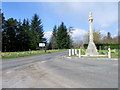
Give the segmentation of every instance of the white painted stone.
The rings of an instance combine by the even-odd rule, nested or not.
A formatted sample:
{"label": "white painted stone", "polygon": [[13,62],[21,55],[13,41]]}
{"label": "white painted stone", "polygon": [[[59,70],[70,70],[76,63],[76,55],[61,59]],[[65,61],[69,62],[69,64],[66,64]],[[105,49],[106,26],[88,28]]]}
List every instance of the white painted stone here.
{"label": "white painted stone", "polygon": [[76,56],[79,56],[78,52]]}
{"label": "white painted stone", "polygon": [[74,49],[72,49],[72,55],[75,55]]}
{"label": "white painted stone", "polygon": [[77,55],[77,49],[75,49],[75,55]]}
{"label": "white painted stone", "polygon": [[78,53],[80,59],[81,57],[81,49],[79,49],[79,55]]}
{"label": "white painted stone", "polygon": [[111,51],[109,47],[108,50],[108,58],[111,58]]}
{"label": "white painted stone", "polygon": [[73,49],[71,49],[71,53],[73,56]]}
{"label": "white painted stone", "polygon": [[69,56],[71,56],[71,49],[69,49]]}

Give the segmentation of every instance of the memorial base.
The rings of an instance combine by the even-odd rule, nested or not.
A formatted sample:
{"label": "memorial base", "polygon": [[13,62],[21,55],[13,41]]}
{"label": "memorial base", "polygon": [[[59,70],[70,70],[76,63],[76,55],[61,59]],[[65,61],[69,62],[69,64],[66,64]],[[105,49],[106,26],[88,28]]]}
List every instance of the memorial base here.
{"label": "memorial base", "polygon": [[86,55],[98,55],[98,52],[96,47],[94,43],[95,42],[90,42],[88,45],[88,47],[86,51]]}

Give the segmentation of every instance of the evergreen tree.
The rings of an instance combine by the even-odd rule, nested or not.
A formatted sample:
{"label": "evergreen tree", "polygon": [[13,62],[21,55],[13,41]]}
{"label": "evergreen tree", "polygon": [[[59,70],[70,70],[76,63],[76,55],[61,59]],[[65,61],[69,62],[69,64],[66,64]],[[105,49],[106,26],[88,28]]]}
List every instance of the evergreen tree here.
{"label": "evergreen tree", "polygon": [[18,22],[17,29],[15,33],[16,33],[16,40],[17,38],[16,43],[16,51],[23,51],[23,47],[24,45],[22,43],[21,38],[23,38],[21,35],[22,23],[20,19]]}
{"label": "evergreen tree", "polygon": [[38,48],[38,44],[41,43],[46,42],[46,38],[45,40],[44,35],[43,26],[41,20],[40,20],[38,15],[36,14],[35,13],[32,19],[31,26],[31,30],[33,35],[33,39],[31,40],[33,45],[32,44],[33,48],[31,49],[37,49]]}
{"label": "evergreen tree", "polygon": [[[32,49],[38,49],[39,47],[38,48],[39,43],[46,43],[46,38],[45,40],[44,35],[43,26],[41,20],[37,14],[34,14],[33,18],[32,19],[31,24],[30,24],[28,19],[24,19],[21,23],[20,19],[18,22],[17,20],[13,18],[10,18],[7,20],[6,21],[4,15],[0,13],[0,14],[2,18],[0,18],[2,21],[1,25],[2,29],[2,51],[25,51],[30,49],[34,50]],[[57,48],[61,49],[66,48],[70,48],[71,46],[71,41],[69,33],[68,34],[67,29],[63,22],[62,23],[57,30],[56,24],[55,27],[54,25],[53,32],[49,46],[50,47],[52,47],[52,49],[57,49]]]}
{"label": "evergreen tree", "polygon": [[11,18],[9,19],[5,22],[3,33],[2,32],[3,38],[3,43],[5,46],[4,47],[6,51],[15,51],[17,46],[16,45],[16,40],[17,42],[16,36],[17,32],[16,34],[18,23],[16,19]]}
{"label": "evergreen tree", "polygon": [[53,31],[50,43],[51,43],[51,48],[53,49],[57,49],[58,48],[57,41],[57,29],[56,24],[53,29]]}
{"label": "evergreen tree", "polygon": [[109,31],[107,34],[107,36],[106,36],[102,39],[102,43],[108,43],[109,44],[114,42],[112,36],[111,38],[111,33]]}
{"label": "evergreen tree", "polygon": [[27,19],[28,20],[24,19],[23,22],[18,21],[20,22],[19,23],[18,27],[19,27],[17,31],[17,33],[18,45],[21,46],[17,49],[19,50],[26,51],[24,50],[29,50],[30,49],[30,45],[29,44],[32,37],[33,36],[28,35],[30,34],[30,29],[29,20]]}
{"label": "evergreen tree", "polygon": [[107,34],[107,38],[111,39],[109,38],[111,38],[111,33],[109,31]]}
{"label": "evergreen tree", "polygon": [[7,20],[5,20],[5,18],[3,14],[0,14],[2,18],[1,17],[0,19],[2,19],[2,51],[22,51],[32,49],[36,49],[38,48],[38,44],[44,42],[46,42],[46,39],[43,37],[44,35],[43,27],[40,18],[39,20],[39,16],[36,14],[33,16],[31,24],[30,24],[28,19],[24,19],[22,23],[20,20],[18,22],[16,19],[10,18]]}
{"label": "evergreen tree", "polygon": [[7,47],[6,38],[6,33],[4,29],[5,27],[5,18],[3,12],[1,18],[2,16],[2,51],[6,51],[6,45]]}
{"label": "evergreen tree", "polygon": [[33,34],[30,30],[30,26],[29,21],[28,19],[23,22],[24,27],[23,25],[25,33],[25,34],[24,38],[25,37],[24,39],[25,45],[26,50],[32,49],[33,46],[31,45],[33,36]]}
{"label": "evergreen tree", "polygon": [[1,8],[0,11],[0,51],[2,51],[2,17]]}
{"label": "evergreen tree", "polygon": [[67,49],[71,47],[71,42],[70,37],[67,31],[67,29],[63,22],[62,22],[60,26],[58,27],[57,36],[57,40],[58,48],[61,49]]}

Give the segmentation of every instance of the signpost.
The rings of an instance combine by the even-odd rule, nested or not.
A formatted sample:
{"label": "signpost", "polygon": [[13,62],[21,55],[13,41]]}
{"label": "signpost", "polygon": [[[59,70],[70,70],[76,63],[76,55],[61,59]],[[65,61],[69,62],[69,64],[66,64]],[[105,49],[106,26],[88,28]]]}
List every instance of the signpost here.
{"label": "signpost", "polygon": [[44,47],[45,49],[45,53],[46,51],[45,43],[39,43],[39,47]]}
{"label": "signpost", "polygon": [[45,43],[39,43],[39,47],[45,47]]}

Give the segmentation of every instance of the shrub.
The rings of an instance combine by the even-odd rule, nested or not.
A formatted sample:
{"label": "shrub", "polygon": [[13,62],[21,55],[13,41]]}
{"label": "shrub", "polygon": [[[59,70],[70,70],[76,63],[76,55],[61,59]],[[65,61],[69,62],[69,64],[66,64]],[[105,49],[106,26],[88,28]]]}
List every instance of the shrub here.
{"label": "shrub", "polygon": [[81,52],[82,55],[85,55],[86,50],[84,49],[82,49]]}
{"label": "shrub", "polygon": [[111,53],[115,53],[116,52],[115,48],[114,50],[111,50]]}

